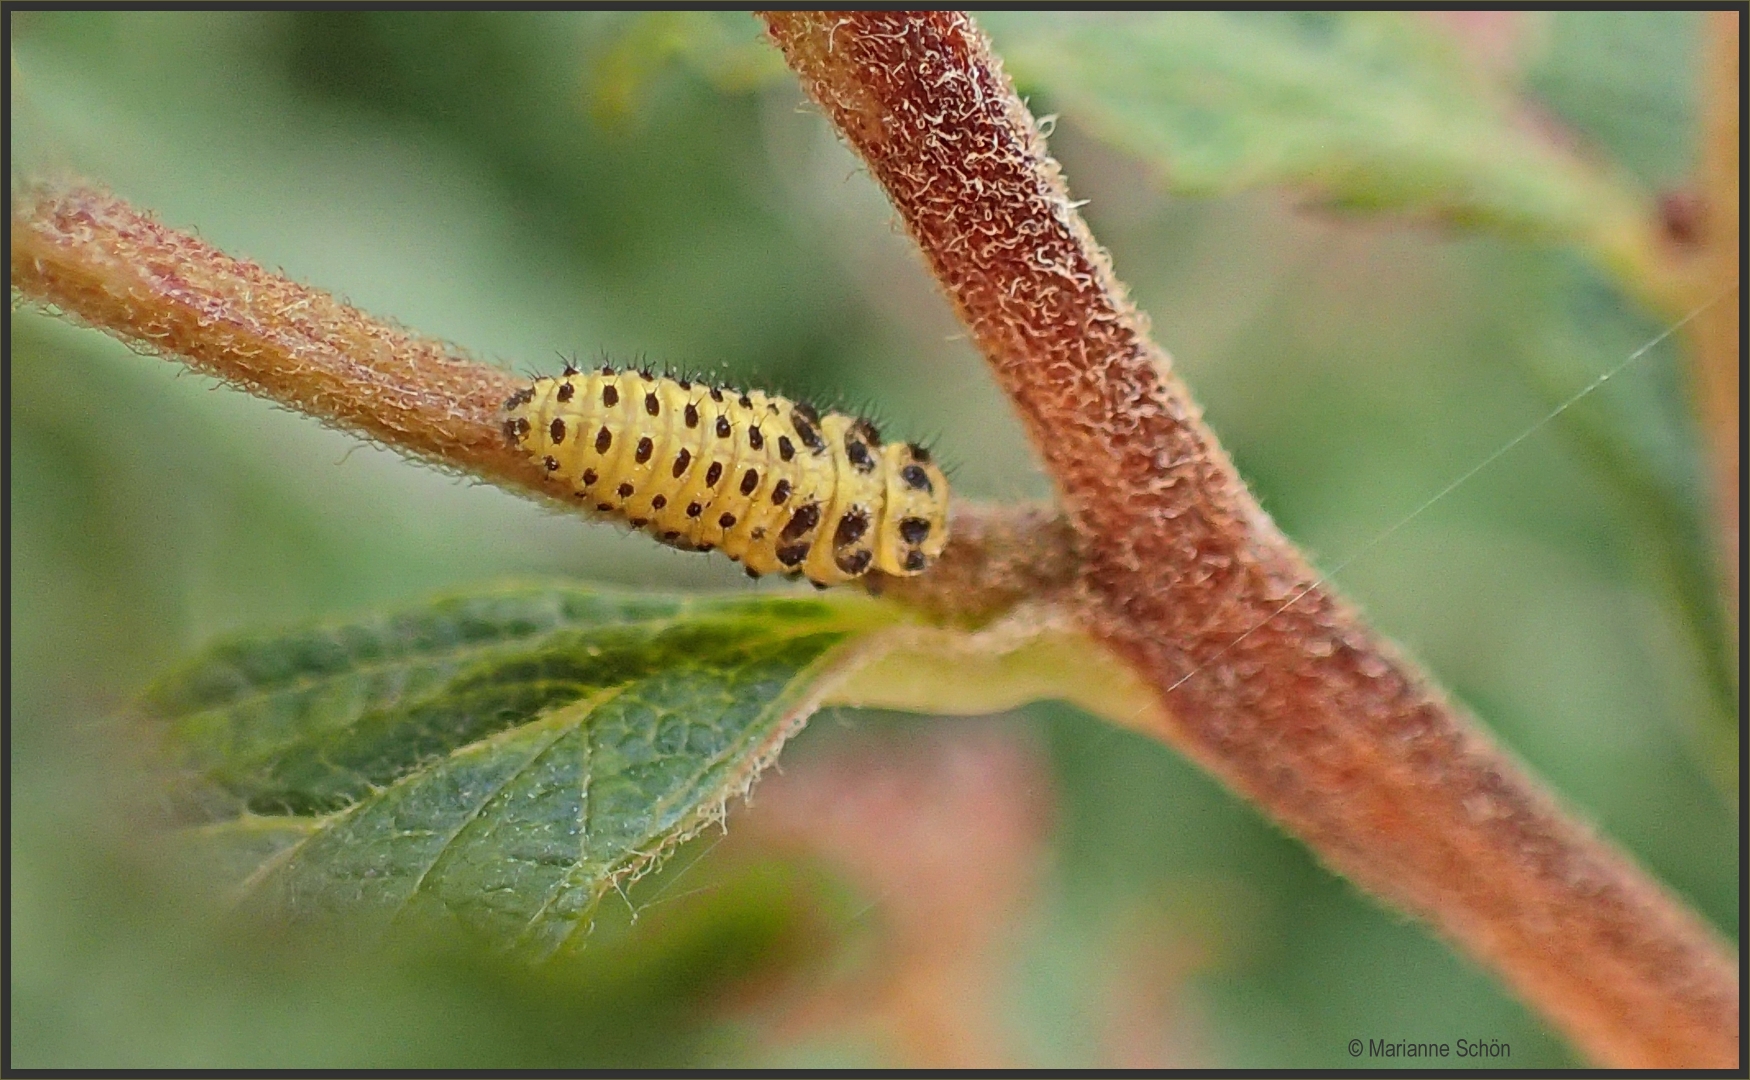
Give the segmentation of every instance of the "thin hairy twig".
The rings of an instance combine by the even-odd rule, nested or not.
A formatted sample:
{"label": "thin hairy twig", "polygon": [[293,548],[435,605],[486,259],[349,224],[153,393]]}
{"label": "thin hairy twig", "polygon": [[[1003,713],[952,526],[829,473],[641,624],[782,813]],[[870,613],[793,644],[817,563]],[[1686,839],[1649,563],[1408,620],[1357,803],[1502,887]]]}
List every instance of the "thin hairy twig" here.
{"label": "thin hairy twig", "polygon": [[[136,350],[170,359],[446,470],[469,473],[549,503],[544,470],[503,437],[503,404],[527,383],[510,372],[471,360],[460,349],[359,311],[328,294],[222,252],[194,236],[167,226],[112,194],[89,186],[35,185],[14,193],[11,210],[11,281],[15,297],[111,334]],[[1064,589],[1075,577],[1070,533],[1061,517],[1043,507],[954,505],[952,540],[935,571],[919,579],[886,580],[870,574],[866,584],[947,621],[980,623],[1026,599]]]}
{"label": "thin hairy twig", "polygon": [[508,446],[500,428],[503,403],[524,381],[504,370],[477,363],[452,346],[358,311],[331,295],[222,252],[193,235],[170,228],[111,194],[91,187],[36,185],[14,193],[11,210],[11,283],[16,296],[109,333],[136,350],[182,361],[199,371],[447,469],[472,472],[508,485],[538,493],[541,473],[527,455]]}
{"label": "thin hairy twig", "polygon": [[880,182],[1019,413],[1055,484],[1078,538],[1080,619],[1160,691],[1155,731],[1257,802],[1350,879],[1422,918],[1495,970],[1595,1060],[1621,1066],[1732,1066],[1738,1064],[1736,968],[1719,937],[1623,855],[1574,819],[1402,656],[1370,631],[1276,530],[1248,493],[1074,208],[1033,121],[971,18],[950,12],[768,12],[763,18],[805,87]]}

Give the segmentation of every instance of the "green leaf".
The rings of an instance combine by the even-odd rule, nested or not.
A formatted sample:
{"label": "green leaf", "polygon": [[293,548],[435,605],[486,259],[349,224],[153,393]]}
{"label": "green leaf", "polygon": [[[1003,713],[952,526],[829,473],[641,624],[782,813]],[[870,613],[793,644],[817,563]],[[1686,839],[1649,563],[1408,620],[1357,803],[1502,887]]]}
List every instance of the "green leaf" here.
{"label": "green leaf", "polygon": [[444,599],[411,611],[218,644],[149,689],[141,703],[188,776],[181,804],[207,820],[186,833],[239,881],[242,901],[299,917],[358,914],[392,923],[449,918],[495,944],[540,958],[577,942],[602,896],[652,867],[670,848],[721,816],[817,706],[835,704],[956,713],[990,713],[1048,697],[1068,701],[1121,723],[1157,724],[1155,698],[1136,676],[1059,615],[1022,613],[974,633],[906,623],[897,609],[844,590],[818,597],[677,597],[607,593],[570,584],[499,589]]}
{"label": "green leaf", "polygon": [[1100,15],[985,14],[1007,66],[1023,89],[1043,95],[1090,131],[1154,164],[1174,192],[1206,196],[1283,183],[1304,187],[1332,204],[1355,208],[1390,208],[1510,233],[1583,242],[1614,260],[1631,256],[1645,218],[1645,200],[1619,175],[1585,164],[1517,120],[1512,98],[1474,72],[1448,43],[1416,18],[1389,12],[1244,12]]}
{"label": "green leaf", "polygon": [[1552,427],[1572,444],[1576,458],[1620,491],[1623,504],[1643,532],[1635,553],[1657,568],[1694,647],[1697,666],[1711,697],[1712,713],[1691,719],[1707,768],[1726,791],[1736,796],[1739,691],[1731,617],[1721,600],[1727,593],[1718,575],[1706,499],[1705,470],[1688,407],[1677,344],[1666,327],[1635,311],[1609,284],[1571,258],[1532,255],[1504,263],[1496,272],[1522,306],[1500,347],[1553,410],[1598,376],[1601,363],[1640,356],[1599,390],[1561,411]]}
{"label": "green leaf", "polygon": [[592,66],[589,82],[593,109],[599,118],[617,120],[632,114],[656,77],[676,60],[724,93],[741,93],[789,76],[781,54],[766,40],[758,20],[745,11],[653,11],[629,15],[604,28],[613,42]]}
{"label": "green leaf", "polygon": [[447,599],[413,611],[216,646],[147,691],[142,710],[163,724],[170,746],[192,778],[190,808],[214,819],[193,832],[244,874],[243,896],[295,916],[364,912],[389,921],[445,916],[504,946],[545,956],[576,937],[606,891],[645,871],[671,846],[721,816],[726,800],[744,790],[817,703],[820,685],[864,632],[893,620],[890,610],[853,595],[812,598],[680,598],[608,594],[569,585],[495,591]]}
{"label": "green leaf", "polygon": [[1651,186],[1678,185],[1689,181],[1697,163],[1699,81],[1696,61],[1706,35],[1703,12],[1674,10],[1564,10],[1550,11],[1544,35],[1548,42],[1526,74],[1526,87],[1570,127]]}

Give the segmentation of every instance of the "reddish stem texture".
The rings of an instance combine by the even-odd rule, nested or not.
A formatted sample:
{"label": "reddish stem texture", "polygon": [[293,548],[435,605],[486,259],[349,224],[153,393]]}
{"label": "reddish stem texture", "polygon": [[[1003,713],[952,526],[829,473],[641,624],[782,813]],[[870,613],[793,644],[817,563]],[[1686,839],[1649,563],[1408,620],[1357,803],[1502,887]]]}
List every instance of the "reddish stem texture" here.
{"label": "reddish stem texture", "polygon": [[1737,969],[1721,939],[1629,860],[1581,826],[1327,588],[1250,497],[1077,213],[1030,117],[971,18],[951,12],[783,12],[764,15],[771,33],[813,97],[882,185],[1021,416],[1056,485],[1082,549],[1078,599],[1083,623],[1157,687],[1168,716],[1157,733],[1241,790],[1353,880],[1424,919],[1499,973],[1594,1060],[1623,1067],[1737,1066]]}
{"label": "reddish stem texture", "polygon": [[503,401],[525,384],[508,372],[472,361],[453,346],[367,315],[320,290],[301,285],[252,262],[231,257],[191,235],[169,228],[107,192],[86,187],[61,188],[38,186],[14,194],[11,210],[11,282],[16,294],[116,336],[137,350],[180,360],[193,368],[445,468],[472,472],[537,493],[544,478],[526,454],[508,447],[500,429]]}
{"label": "reddish stem texture", "polygon": [[[15,194],[11,208],[11,281],[15,297],[110,334],[138,351],[167,358],[449,471],[468,472],[575,512],[575,505],[552,499],[543,468],[505,440],[503,404],[527,383],[500,368],[477,363],[449,343],[423,337],[248,261],[235,258],[98,188],[36,185]],[[954,503],[952,541],[930,574],[902,580],[867,574],[866,586],[949,623],[980,625],[1024,601],[1058,597],[1075,579],[1074,537],[1063,518],[1048,506]]]}

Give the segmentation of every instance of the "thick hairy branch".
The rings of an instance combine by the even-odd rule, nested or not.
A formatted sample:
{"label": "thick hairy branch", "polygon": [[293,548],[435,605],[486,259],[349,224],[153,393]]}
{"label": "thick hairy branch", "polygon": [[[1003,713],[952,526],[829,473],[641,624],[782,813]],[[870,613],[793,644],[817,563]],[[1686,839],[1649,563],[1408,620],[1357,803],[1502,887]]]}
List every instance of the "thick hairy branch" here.
{"label": "thick hairy branch", "polygon": [[975,23],[962,14],[784,12],[765,15],[770,31],[808,90],[882,185],[1021,416],[1056,485],[1081,549],[1077,592],[1081,621],[1159,690],[1154,730],[1250,797],[1353,880],[1430,922],[1505,978],[1597,1061],[1625,1067],[1734,1066],[1738,1063],[1736,967],[1720,938],[1627,859],[1576,821],[1326,587],[1251,498],[1069,200],[1057,167]]}

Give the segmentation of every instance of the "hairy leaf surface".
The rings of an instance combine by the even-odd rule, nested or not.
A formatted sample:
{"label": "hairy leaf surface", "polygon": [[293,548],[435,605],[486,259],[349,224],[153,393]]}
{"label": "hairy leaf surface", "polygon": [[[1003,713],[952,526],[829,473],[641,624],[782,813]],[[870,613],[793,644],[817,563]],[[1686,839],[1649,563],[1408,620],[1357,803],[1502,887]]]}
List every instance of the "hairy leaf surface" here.
{"label": "hairy leaf surface", "polygon": [[546,955],[572,939],[606,889],[644,870],[668,847],[719,816],[816,704],[814,690],[842,645],[890,617],[862,598],[680,598],[610,594],[572,586],[539,586],[454,597],[408,612],[218,645],[149,690],[143,710],[164,724],[170,747],[192,776],[190,808],[212,819],[195,831],[238,867],[246,897],[292,914],[367,912],[389,920],[436,915],[453,918],[494,941]]}

